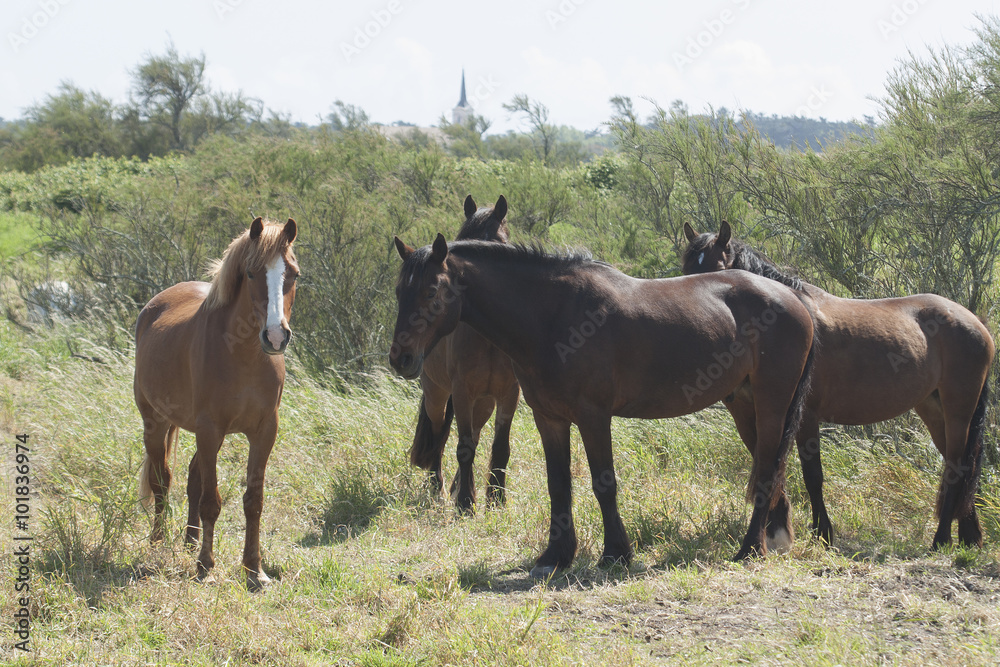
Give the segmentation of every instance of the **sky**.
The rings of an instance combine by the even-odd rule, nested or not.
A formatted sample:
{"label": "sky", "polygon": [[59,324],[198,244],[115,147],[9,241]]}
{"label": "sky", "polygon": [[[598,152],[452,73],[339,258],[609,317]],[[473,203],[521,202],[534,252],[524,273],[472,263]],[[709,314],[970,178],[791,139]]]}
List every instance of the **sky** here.
{"label": "sky", "polygon": [[631,96],[642,114],[681,99],[695,113],[710,107],[846,121],[877,115],[886,78],[900,61],[946,44],[961,45],[975,41],[976,15],[997,14],[997,3],[989,0],[726,0],[647,2],[623,0],[510,0],[500,3],[448,0],[365,0],[355,1],[175,0],[171,2],[104,0],[5,0],[0,15],[0,118],[16,119],[66,81],[121,102],[128,100],[130,70],[150,54],[163,54],[171,40],[182,55],[206,55],[206,79],[216,91],[241,91],[298,121],[314,124],[339,100],[363,108],[375,122],[433,125],[458,102],[460,78],[464,67],[469,99],[476,112],[493,121],[491,132],[524,129],[523,120],[501,108],[518,93],[547,105],[550,123],[599,130],[613,112],[608,99],[616,95]]}

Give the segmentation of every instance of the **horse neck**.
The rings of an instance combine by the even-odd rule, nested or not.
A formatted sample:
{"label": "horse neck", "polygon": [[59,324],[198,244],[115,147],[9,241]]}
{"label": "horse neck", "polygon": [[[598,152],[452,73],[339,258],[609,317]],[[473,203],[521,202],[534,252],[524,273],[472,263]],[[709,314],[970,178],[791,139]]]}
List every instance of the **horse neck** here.
{"label": "horse neck", "polygon": [[540,327],[549,304],[566,303],[559,295],[570,292],[569,286],[559,281],[547,279],[537,267],[513,267],[502,259],[486,258],[473,262],[460,260],[457,273],[460,287],[462,304],[460,320],[466,323],[517,363],[529,364],[532,351],[536,348],[543,332]]}
{"label": "horse neck", "polygon": [[222,337],[225,346],[232,354],[250,360],[262,359],[268,356],[262,352],[259,336],[262,324],[261,318],[263,314],[255,313],[248,288],[244,281],[233,300],[213,313],[213,318],[223,332]]}

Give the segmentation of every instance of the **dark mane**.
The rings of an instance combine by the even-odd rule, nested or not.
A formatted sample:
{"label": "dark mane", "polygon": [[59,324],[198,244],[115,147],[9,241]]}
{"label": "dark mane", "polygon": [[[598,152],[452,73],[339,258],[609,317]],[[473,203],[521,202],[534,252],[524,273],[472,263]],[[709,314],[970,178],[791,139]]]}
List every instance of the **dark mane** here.
{"label": "dark mane", "polygon": [[468,240],[497,241],[501,243],[508,243],[509,235],[506,219],[500,222],[499,226],[490,223],[495,207],[480,207],[471,217],[464,222],[457,235],[455,240]]}
{"label": "dark mane", "polygon": [[[537,244],[510,244],[473,240],[452,242],[448,244],[449,254],[468,259],[489,258],[510,261],[519,266],[544,268],[549,273],[562,273],[583,267],[592,266],[610,267],[607,263],[593,259],[589,252],[571,252],[564,254],[549,253]],[[426,246],[416,249],[402,264],[399,276],[399,285],[408,284],[412,278],[417,280],[421,277],[431,252],[431,246]]]}
{"label": "dark mane", "polygon": [[449,244],[449,252],[455,252],[459,257],[474,258],[500,258],[511,261],[522,266],[534,266],[543,267],[548,270],[561,272],[588,265],[609,266],[607,263],[594,259],[590,253],[585,251],[572,251],[564,254],[550,253],[537,243],[528,244],[502,244],[473,241],[464,241]]}
{"label": "dark mane", "polygon": [[[762,253],[742,242],[735,240],[730,240],[728,246],[732,258],[728,268],[741,269],[779,282],[796,290],[804,290],[803,282],[798,278],[783,271]],[[693,239],[683,253],[682,264],[687,264],[697,255],[710,249],[715,243],[717,239],[717,234],[705,233],[699,235]]]}
{"label": "dark mane", "polygon": [[731,240],[729,245],[733,256],[731,268],[740,269],[774,280],[794,289],[800,291],[804,289],[803,282],[798,278],[782,271],[768,258],[762,253],[739,241]]}

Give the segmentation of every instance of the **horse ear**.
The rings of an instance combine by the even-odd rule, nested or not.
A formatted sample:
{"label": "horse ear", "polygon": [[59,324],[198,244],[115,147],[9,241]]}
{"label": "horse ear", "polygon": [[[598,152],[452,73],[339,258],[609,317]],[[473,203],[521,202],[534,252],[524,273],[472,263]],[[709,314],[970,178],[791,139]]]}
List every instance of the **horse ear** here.
{"label": "horse ear", "polygon": [[437,263],[443,263],[448,253],[448,248],[446,238],[439,232],[434,242],[432,248],[431,260]]}
{"label": "horse ear", "polygon": [[508,205],[505,198],[501,193],[495,205],[492,216],[493,217],[501,221],[505,218],[508,210]]}
{"label": "horse ear", "polygon": [[283,232],[286,237],[288,243],[291,244],[295,240],[297,233],[297,223],[290,217],[284,226]]}
{"label": "horse ear", "polygon": [[398,236],[394,236],[394,243],[400,257],[405,261],[411,256],[414,251],[413,247],[409,246],[399,239]]}
{"label": "horse ear", "polygon": [[464,211],[467,219],[471,218],[476,212],[478,208],[470,193],[465,200],[464,205]]}
{"label": "horse ear", "polygon": [[731,229],[730,225],[727,221],[723,220],[720,226],[720,230],[717,236],[716,245],[727,246],[731,238]]}
{"label": "horse ear", "polygon": [[263,230],[263,222],[261,217],[256,217],[253,221],[250,227],[250,233],[249,235],[251,240],[257,240],[260,236]]}
{"label": "horse ear", "polygon": [[692,242],[699,234],[693,228],[689,223],[685,222],[684,225],[684,232],[688,242]]}

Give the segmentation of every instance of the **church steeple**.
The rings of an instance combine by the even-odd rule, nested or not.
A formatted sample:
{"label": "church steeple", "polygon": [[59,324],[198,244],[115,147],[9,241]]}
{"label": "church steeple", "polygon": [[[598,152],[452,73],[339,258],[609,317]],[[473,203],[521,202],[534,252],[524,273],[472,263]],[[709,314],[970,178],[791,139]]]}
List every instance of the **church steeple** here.
{"label": "church steeple", "polygon": [[461,90],[460,99],[457,106],[460,107],[467,107],[469,106],[467,101],[466,94],[464,67],[462,71],[461,84]]}
{"label": "church steeple", "polygon": [[455,124],[460,124],[464,125],[467,119],[473,115],[473,110],[467,99],[466,92],[465,77],[463,68],[462,73],[460,99],[457,105],[453,108],[452,115],[452,122]]}

